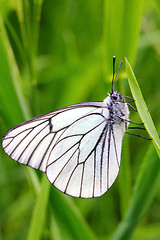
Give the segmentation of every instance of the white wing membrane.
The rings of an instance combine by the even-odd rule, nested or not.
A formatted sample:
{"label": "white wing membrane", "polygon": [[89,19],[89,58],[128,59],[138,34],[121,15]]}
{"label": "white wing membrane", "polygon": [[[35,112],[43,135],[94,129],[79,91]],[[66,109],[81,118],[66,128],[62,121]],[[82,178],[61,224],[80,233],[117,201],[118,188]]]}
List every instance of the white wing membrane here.
{"label": "white wing membrane", "polygon": [[86,114],[88,114],[96,110],[92,107],[84,107],[82,108],[69,109],[68,111],[61,112],[63,113],[58,114],[51,119],[51,123],[53,126],[52,132],[56,132],[60,130],[62,130],[61,129],[71,125],[72,123]]}
{"label": "white wing membrane", "polygon": [[46,171],[46,166],[50,152],[58,138],[62,133],[65,129],[82,116],[98,109],[97,107],[91,106],[85,107],[81,107],[77,106],[75,109],[74,105],[67,108],[63,108],[54,112],[37,117],[33,119],[20,124],[14,127],[7,132],[4,136],[2,140],[2,145],[5,151],[10,157],[16,161],[20,162],[22,164],[28,165],[32,167],[40,170],[44,172]]}
{"label": "white wing membrane", "polygon": [[[106,126],[106,122],[103,116],[96,112],[86,116],[82,118],[77,121],[66,130],[60,137],[53,148],[49,157],[46,173],[49,181],[55,186],[62,191],[61,186],[62,184],[63,186],[63,192],[73,196],[77,196],[77,191],[79,197],[93,197],[93,189],[94,173],[94,169],[89,167],[88,161],[93,162],[92,167],[94,163],[94,156],[93,152],[97,145]],[[89,172],[88,176],[92,176],[92,178],[86,177],[88,170]],[[91,188],[91,192],[88,192],[89,187]],[[82,130],[80,135],[80,126]],[[80,174],[77,177],[77,172]],[[75,185],[77,189],[75,192]],[[83,122],[83,128],[81,127]],[[64,189],[64,185],[67,187]],[[85,196],[86,191],[88,193]],[[92,185],[89,183],[92,182]],[[63,184],[62,183],[63,178]]]}
{"label": "white wing membrane", "polygon": [[90,197],[94,197],[94,191],[93,193],[94,189],[94,150],[91,155],[88,158],[86,162],[85,160],[83,167],[84,167],[83,172],[81,188],[80,191],[81,189],[81,197],[86,197],[86,196]]}
{"label": "white wing membrane", "polygon": [[112,159],[113,160],[109,162],[109,170],[108,168],[109,176],[109,183],[107,183],[111,186],[115,180],[118,174],[119,169],[120,165],[121,155],[122,142],[124,131],[124,123],[122,123],[121,126],[117,126],[115,125],[111,131],[110,149],[110,159]]}
{"label": "white wing membrane", "polygon": [[120,125],[109,125],[107,121],[109,114],[109,110],[103,107],[103,103],[85,103],[70,106],[38,117],[18,125],[7,132],[2,139],[2,145],[6,153],[17,162],[30,166],[46,173],[48,180],[57,188],[66,194],[78,197],[88,198],[101,196],[103,194],[110,188],[116,178],[117,177],[120,165],[121,145],[124,132],[124,122]]}

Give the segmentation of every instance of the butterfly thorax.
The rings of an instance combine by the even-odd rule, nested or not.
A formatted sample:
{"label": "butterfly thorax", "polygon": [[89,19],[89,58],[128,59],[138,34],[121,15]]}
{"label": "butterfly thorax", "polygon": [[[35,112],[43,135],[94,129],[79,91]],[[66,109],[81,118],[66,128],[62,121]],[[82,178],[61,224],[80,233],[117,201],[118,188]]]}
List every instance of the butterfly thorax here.
{"label": "butterfly thorax", "polygon": [[103,103],[104,103],[106,108],[109,110],[109,114],[107,120],[108,121],[112,124],[121,124],[125,120],[129,120],[129,110],[127,104],[128,103],[125,103],[121,95],[118,91],[113,91],[113,93],[110,93],[108,97],[104,99]]}

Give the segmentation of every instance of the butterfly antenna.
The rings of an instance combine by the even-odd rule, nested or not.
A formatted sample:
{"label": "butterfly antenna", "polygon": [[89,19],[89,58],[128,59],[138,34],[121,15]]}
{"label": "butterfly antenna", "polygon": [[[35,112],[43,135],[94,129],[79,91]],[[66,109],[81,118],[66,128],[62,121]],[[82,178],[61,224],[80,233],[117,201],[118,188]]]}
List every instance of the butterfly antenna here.
{"label": "butterfly antenna", "polygon": [[115,80],[116,80],[121,67],[123,63],[123,61],[121,61],[120,65],[117,72],[115,77],[114,78],[115,72],[115,61],[116,57],[114,55],[113,57],[113,73],[112,86],[112,94],[113,92],[114,86]]}
{"label": "butterfly antenna", "polygon": [[113,92],[114,85],[114,81],[115,69],[115,62],[116,58],[117,57],[113,56],[113,72],[112,85],[112,94]]}

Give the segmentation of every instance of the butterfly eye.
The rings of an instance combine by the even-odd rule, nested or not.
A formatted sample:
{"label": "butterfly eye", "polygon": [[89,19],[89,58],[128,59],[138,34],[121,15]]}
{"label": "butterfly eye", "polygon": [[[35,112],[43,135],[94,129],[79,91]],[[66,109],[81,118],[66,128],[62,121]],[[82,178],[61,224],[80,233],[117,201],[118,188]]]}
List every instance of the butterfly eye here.
{"label": "butterfly eye", "polygon": [[117,96],[113,95],[112,98],[113,100],[117,100],[118,99]]}

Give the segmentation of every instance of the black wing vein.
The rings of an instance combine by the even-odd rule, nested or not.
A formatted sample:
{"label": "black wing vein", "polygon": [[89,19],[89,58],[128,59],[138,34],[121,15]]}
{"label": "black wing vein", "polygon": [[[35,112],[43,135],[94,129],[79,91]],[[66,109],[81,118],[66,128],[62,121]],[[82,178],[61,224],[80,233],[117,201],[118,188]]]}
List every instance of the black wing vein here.
{"label": "black wing vein", "polygon": [[113,128],[111,128],[113,140],[115,152],[117,163],[118,167],[121,167],[119,166],[118,155],[116,145],[116,143],[114,133]]}
{"label": "black wing vein", "polygon": [[108,150],[107,154],[108,152],[107,156],[108,154],[107,159],[107,189],[109,189],[109,168],[110,154],[110,148],[111,134],[111,128],[109,128],[108,141]]}
{"label": "black wing vein", "polygon": [[[37,133],[35,135],[29,142],[25,147],[19,156],[17,160],[18,162],[19,160],[24,153],[27,149],[29,146],[38,135],[47,127],[48,127],[48,124],[45,126]],[[38,146],[40,141],[37,143]],[[31,133],[33,130],[30,132]],[[44,139],[46,136],[45,134],[45,136]],[[24,140],[26,137],[23,139]],[[17,149],[17,146],[16,147]]]}
{"label": "black wing vein", "polygon": [[103,161],[104,152],[106,151],[104,151],[106,140],[106,139],[108,131],[108,126],[106,126],[105,132],[102,134],[105,134],[102,146],[101,155],[100,163],[101,161],[100,170],[100,191],[102,194],[102,175]]}

